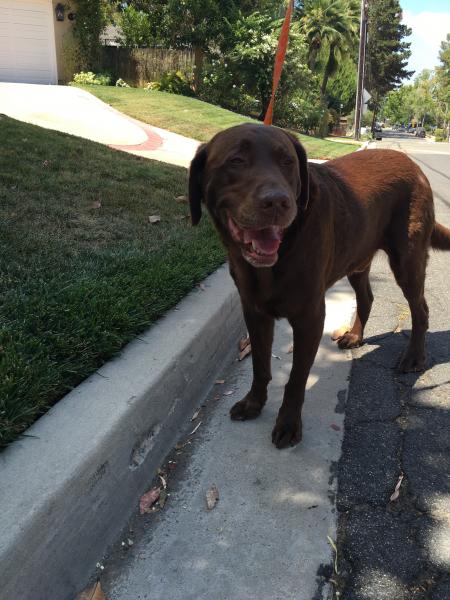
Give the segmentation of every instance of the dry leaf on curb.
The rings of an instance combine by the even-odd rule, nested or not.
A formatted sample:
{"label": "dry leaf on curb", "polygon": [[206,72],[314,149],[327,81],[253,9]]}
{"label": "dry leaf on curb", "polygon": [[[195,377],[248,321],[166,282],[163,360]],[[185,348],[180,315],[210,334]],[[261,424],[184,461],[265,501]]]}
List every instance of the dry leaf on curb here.
{"label": "dry leaf on curb", "polygon": [[189,202],[188,201],[188,197],[185,195],[180,195],[175,198],[176,202],[185,203]]}
{"label": "dry leaf on curb", "polygon": [[187,445],[191,443],[190,440],[186,440],[182,442],[178,442],[175,446],[175,450],[181,450]]}
{"label": "dry leaf on curb", "polygon": [[341,431],[341,427],[334,423],[333,422],[330,426],[333,430],[337,431]]}
{"label": "dry leaf on curb", "polygon": [[160,508],[164,508],[167,498],[168,495],[166,490],[164,489],[162,489],[158,501]]}
{"label": "dry leaf on curb", "polygon": [[193,415],[191,418],[191,421],[195,421],[198,417],[201,411],[201,409],[198,409]]}
{"label": "dry leaf on curb", "polygon": [[140,499],[140,515],[150,513],[152,507],[159,498],[161,490],[161,487],[154,487],[144,494]]}
{"label": "dry leaf on curb", "polygon": [[222,385],[226,382],[225,381],[224,379],[219,380],[219,379],[215,381],[215,384],[218,385]]}
{"label": "dry leaf on curb", "polygon": [[273,353],[271,354],[272,358],[274,358],[278,360],[282,360],[281,357]]}
{"label": "dry leaf on curb", "polygon": [[98,201],[94,201],[91,205],[91,208],[95,209],[99,209],[103,206],[102,205],[101,201],[97,200]]}
{"label": "dry leaf on curb", "polygon": [[219,493],[218,489],[216,485],[212,485],[210,489],[207,491],[206,496],[206,500],[207,508],[208,510],[212,510],[216,505],[219,499]]}
{"label": "dry leaf on curb", "polygon": [[152,215],[148,217],[148,219],[150,224],[156,224],[160,222],[161,221],[161,217],[158,215]]}
{"label": "dry leaf on curb", "polygon": [[196,286],[202,291],[206,291],[206,288],[204,284],[202,283],[200,283]]}
{"label": "dry leaf on curb", "polygon": [[398,499],[400,491],[400,487],[404,476],[402,473],[399,477],[399,478],[394,491],[390,498],[390,501],[394,501]]}
{"label": "dry leaf on curb", "polygon": [[250,338],[248,334],[247,333],[246,337],[240,339],[239,344],[239,350],[242,352],[249,344],[250,346]]}
{"label": "dry leaf on curb", "polygon": [[195,434],[198,429],[200,426],[202,422],[201,420],[191,432],[189,435],[191,435]]}
{"label": "dry leaf on curb", "polygon": [[92,587],[88,588],[80,593],[74,600],[106,600],[106,597],[101,588],[100,582],[96,582]]}
{"label": "dry leaf on curb", "polygon": [[240,351],[238,358],[239,361],[242,361],[246,356],[250,355],[251,351],[251,344],[249,343],[248,345],[243,348],[244,349]]}
{"label": "dry leaf on curb", "polygon": [[334,552],[334,559],[333,563],[334,571],[337,575],[339,574],[338,567],[338,552],[337,547],[335,543],[330,536],[327,536],[327,540]]}
{"label": "dry leaf on curb", "polygon": [[294,347],[294,346],[292,343],[287,350],[286,353],[293,353]]}
{"label": "dry leaf on curb", "polygon": [[[164,476],[160,474],[159,473],[159,478],[160,478],[164,491],[167,487],[167,482]],[[161,492],[162,494],[162,491]]]}

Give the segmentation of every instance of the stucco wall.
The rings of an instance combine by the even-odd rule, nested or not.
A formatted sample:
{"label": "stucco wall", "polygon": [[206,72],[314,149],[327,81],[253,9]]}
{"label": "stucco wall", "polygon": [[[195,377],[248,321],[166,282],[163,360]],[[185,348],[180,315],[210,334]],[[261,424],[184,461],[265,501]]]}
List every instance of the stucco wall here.
{"label": "stucco wall", "polygon": [[55,14],[55,6],[62,0],[52,0],[55,37],[56,52],[58,79],[59,83],[66,83],[71,80],[75,67],[75,60],[76,44],[72,32],[72,28],[75,22],[68,19],[68,14],[72,12],[76,14],[76,6],[74,2],[61,2],[65,7],[64,21],[57,21]]}

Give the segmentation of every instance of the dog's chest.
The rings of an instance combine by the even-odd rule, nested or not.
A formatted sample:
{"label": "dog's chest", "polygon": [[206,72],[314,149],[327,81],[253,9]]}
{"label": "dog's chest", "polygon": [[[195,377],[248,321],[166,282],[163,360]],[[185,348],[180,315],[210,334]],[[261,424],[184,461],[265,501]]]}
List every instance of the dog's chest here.
{"label": "dog's chest", "polygon": [[282,274],[278,273],[273,269],[251,269],[251,271],[238,273],[236,278],[236,283],[242,300],[244,304],[259,312],[275,318],[290,318],[293,306],[296,304],[294,297],[297,293],[292,287],[287,285]]}

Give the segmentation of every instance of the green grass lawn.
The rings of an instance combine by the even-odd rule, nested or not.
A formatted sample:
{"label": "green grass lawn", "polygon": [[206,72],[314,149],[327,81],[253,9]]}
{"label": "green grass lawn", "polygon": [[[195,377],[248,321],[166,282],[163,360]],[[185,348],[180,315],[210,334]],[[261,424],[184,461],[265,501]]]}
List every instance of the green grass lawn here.
{"label": "green grass lawn", "polygon": [[[111,86],[104,86],[92,85],[90,86],[79,86],[120,111],[144,122],[201,141],[208,141],[217,132],[243,122],[249,122],[255,120],[193,98],[157,91],[148,91],[141,88],[118,88]],[[355,145],[331,141],[298,134],[300,140],[307,151],[309,158],[331,159],[355,151]]]}
{"label": "green grass lawn", "polygon": [[[186,191],[187,170],[114,151],[95,143],[0,117],[0,306],[0,446],[9,443],[50,406],[120,350],[123,345],[153,322],[224,261],[224,253],[208,218],[197,228],[191,228],[186,204],[174,200]],[[161,223],[150,225],[148,216],[161,215]]]}

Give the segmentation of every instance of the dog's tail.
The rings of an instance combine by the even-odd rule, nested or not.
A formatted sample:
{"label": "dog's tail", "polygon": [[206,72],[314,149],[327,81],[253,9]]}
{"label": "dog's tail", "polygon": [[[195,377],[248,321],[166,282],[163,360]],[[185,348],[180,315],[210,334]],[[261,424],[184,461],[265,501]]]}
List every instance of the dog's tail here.
{"label": "dog's tail", "polygon": [[443,250],[450,250],[450,229],[436,222],[435,222],[431,237],[431,247],[436,249]]}

